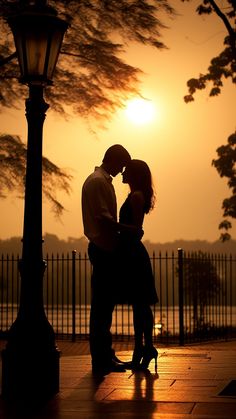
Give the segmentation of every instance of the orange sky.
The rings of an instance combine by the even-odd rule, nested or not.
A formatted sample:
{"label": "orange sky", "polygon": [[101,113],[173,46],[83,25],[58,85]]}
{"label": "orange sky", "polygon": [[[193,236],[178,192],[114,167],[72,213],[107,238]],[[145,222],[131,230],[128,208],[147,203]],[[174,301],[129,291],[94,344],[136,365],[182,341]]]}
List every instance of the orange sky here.
{"label": "orange sky", "polygon": [[[146,125],[138,126],[131,122],[123,111],[119,111],[107,125],[107,130],[97,131],[96,136],[90,133],[83,121],[77,117],[72,117],[69,121],[65,121],[49,109],[44,126],[44,155],[49,158],[61,167],[70,169],[74,177],[71,196],[58,195],[67,209],[61,221],[57,221],[51,212],[48,204],[43,204],[43,232],[55,234],[60,238],[79,237],[83,235],[80,200],[82,183],[86,177],[101,161],[105,151],[112,144],[119,143],[125,146],[133,157],[145,160],[151,169],[157,194],[156,208],[146,217],[144,227],[145,232],[144,239],[162,243],[179,239],[193,240],[198,239],[213,241],[218,239],[219,235],[218,225],[222,218],[221,203],[229,194],[225,179],[221,179],[211,164],[212,159],[216,157],[216,148],[226,143],[228,137],[236,128],[236,93],[232,83],[227,82],[221,95],[216,98],[208,98],[209,88],[195,95],[195,103],[185,104],[182,97],[187,93],[186,82],[189,78],[196,76],[201,72],[205,72],[211,58],[222,50],[222,40],[226,33],[223,25],[217,17],[198,17],[194,11],[198,0],[183,5],[179,0],[171,1],[181,15],[174,20],[168,22],[170,29],[163,31],[163,40],[170,49],[162,52],[150,48],[134,45],[129,48],[126,60],[132,64],[141,67],[145,73],[142,79],[141,93],[152,101],[158,114],[154,120]],[[23,202],[11,195],[8,199],[0,201],[0,238],[4,239],[13,236],[21,236],[23,228]],[[21,111],[12,110],[0,115],[1,131],[20,135],[25,141],[28,134],[23,101]],[[121,183],[121,177],[119,174],[114,180],[119,207],[128,193],[127,186]],[[232,237],[236,238],[235,226],[231,231]]]}

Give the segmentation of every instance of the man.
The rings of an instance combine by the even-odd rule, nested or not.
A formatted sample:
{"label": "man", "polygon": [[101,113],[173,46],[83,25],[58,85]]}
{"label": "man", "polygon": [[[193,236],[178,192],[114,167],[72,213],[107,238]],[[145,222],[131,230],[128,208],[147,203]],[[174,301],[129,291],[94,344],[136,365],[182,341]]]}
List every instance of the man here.
{"label": "man", "polygon": [[131,158],[127,150],[119,144],[115,144],[106,150],[101,166],[95,168],[94,172],[88,176],[83,185],[82,192],[82,212],[84,229],[84,233],[89,240],[88,250],[88,254],[93,267],[91,290],[92,289],[90,319],[90,349],[92,361],[92,369],[94,373],[106,374],[112,371],[118,372],[125,371],[124,366],[115,356],[114,350],[112,348],[112,337],[110,332],[112,321],[112,314],[115,306],[114,283],[113,279],[116,268],[115,259],[115,252],[118,236],[117,207],[115,191],[112,182],[112,178],[121,173]]}

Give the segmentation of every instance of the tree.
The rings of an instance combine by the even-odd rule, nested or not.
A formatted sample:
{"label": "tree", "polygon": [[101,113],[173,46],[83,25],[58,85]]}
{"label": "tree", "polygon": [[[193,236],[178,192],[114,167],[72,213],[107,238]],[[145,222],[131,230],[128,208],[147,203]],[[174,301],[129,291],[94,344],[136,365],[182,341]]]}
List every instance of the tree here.
{"label": "tree", "polygon": [[[0,176],[1,180],[0,185],[0,198],[6,198],[6,192],[16,191],[20,193],[19,197],[23,196],[24,183],[26,163],[26,154],[27,152],[26,147],[19,137],[5,134],[0,134]],[[42,158],[43,178],[43,193],[52,205],[54,213],[59,216],[63,212],[64,208],[62,204],[57,200],[55,190],[60,189],[68,193],[70,192],[70,184],[71,176],[57,166],[45,157]]]}
{"label": "tree", "polygon": [[198,6],[196,10],[199,15],[215,13],[223,22],[227,31],[227,35],[224,39],[224,45],[227,45],[218,56],[213,58],[206,74],[200,74],[198,78],[190,78],[187,83],[189,94],[183,97],[186,103],[193,101],[195,92],[199,90],[205,89],[208,84],[212,85],[209,95],[211,96],[215,96],[220,94],[224,79],[231,79],[232,83],[236,84],[236,30],[233,26],[235,22],[236,12],[236,4],[235,0],[225,0],[226,5],[227,7],[221,9],[214,0],[203,0],[203,2]]}
{"label": "tree", "polygon": [[207,332],[208,328],[212,326],[206,323],[206,306],[212,306],[216,303],[215,299],[221,287],[221,281],[211,256],[200,251],[188,255],[183,261],[184,273],[184,287],[185,305],[191,307],[192,305],[193,315],[193,331],[203,333]]}
{"label": "tree", "polygon": [[[236,162],[236,132],[228,137],[228,144],[220,147],[216,150],[218,155],[218,159],[214,159],[212,162],[213,165],[217,170],[220,176],[228,178],[228,187],[232,190],[232,194],[230,197],[223,200],[222,209],[223,207],[223,217],[229,217],[236,218],[236,172],[235,168]],[[224,241],[230,239],[230,235],[227,231],[232,227],[231,222],[226,219],[220,223],[219,228],[225,230],[225,232],[221,234],[221,240]]]}
{"label": "tree", "polygon": [[[175,14],[174,9],[168,5],[167,0],[82,0],[78,1],[70,0],[52,0],[47,2],[43,0],[20,0],[16,1],[8,0],[0,0],[0,112],[7,108],[18,108],[27,93],[26,87],[18,82],[19,76],[19,69],[12,34],[7,24],[7,19],[10,15],[18,12],[32,4],[39,8],[47,4],[57,10],[59,16],[69,21],[70,25],[65,37],[54,78],[54,87],[45,87],[45,98],[53,110],[66,117],[71,112],[86,119],[89,123],[90,119],[100,123],[109,118],[116,109],[123,106],[125,100],[131,95],[138,94],[138,88],[142,71],[126,63],[124,58],[126,47],[131,42],[136,42],[159,49],[167,48],[160,40],[160,31],[166,27],[159,18],[160,13],[165,13],[171,17]],[[51,162],[44,158],[44,180],[47,179],[47,185],[44,185],[44,193],[53,203],[58,213],[64,208],[56,199],[54,193],[54,186],[58,186],[68,192],[70,177]],[[23,171],[23,160],[17,162],[14,156],[0,159],[0,174],[7,163],[8,172],[13,175],[14,181],[2,177],[1,188],[1,197],[4,190],[22,187]],[[18,137],[2,135],[1,150],[7,154],[15,147],[21,149],[22,159],[25,154],[25,147]]]}
{"label": "tree", "polygon": [[[184,96],[185,103],[188,103],[194,100],[194,95],[197,90],[205,89],[207,85],[211,84],[210,97],[220,95],[224,80],[230,79],[234,85],[236,82],[236,30],[235,26],[236,8],[236,0],[225,0],[219,7],[215,0],[203,0],[196,10],[199,15],[215,13],[222,21],[227,31],[227,35],[224,39],[224,43],[225,47],[221,53],[212,59],[208,71],[204,74],[200,74],[198,78],[192,78],[187,81],[188,91],[188,95]],[[216,168],[221,177],[229,177],[228,185],[232,190],[232,196],[224,200],[222,205],[224,217],[228,216],[236,218],[236,179],[234,166],[236,162],[235,143],[236,134],[234,132],[228,139],[228,145],[219,147],[217,151],[219,158],[212,161],[212,165]],[[223,241],[227,240],[231,237],[228,231],[233,225],[225,218],[219,225],[219,229],[225,230],[219,238]]]}
{"label": "tree", "polygon": [[[49,0],[48,5],[56,9],[59,16],[68,20],[70,25],[65,37],[54,78],[54,88],[48,87],[44,90],[46,99],[50,104],[52,109],[64,115],[68,113],[68,109],[83,117],[88,118],[92,117],[94,121],[108,119],[117,108],[121,107],[129,95],[138,94],[138,87],[140,80],[141,70],[126,63],[123,58],[128,44],[135,42],[161,49],[167,48],[160,40],[160,31],[166,27],[159,18],[160,13],[165,13],[169,16],[174,16],[174,9],[169,6],[167,0],[81,0],[77,2],[73,0]],[[0,0],[0,30],[2,34],[0,42],[0,65],[2,69],[0,76],[1,81],[0,108],[10,107],[19,105],[25,87],[18,84],[19,71],[12,37],[7,25],[6,20],[10,13],[15,13],[30,3],[35,3],[39,8],[44,1],[33,1],[22,0],[16,1]]]}

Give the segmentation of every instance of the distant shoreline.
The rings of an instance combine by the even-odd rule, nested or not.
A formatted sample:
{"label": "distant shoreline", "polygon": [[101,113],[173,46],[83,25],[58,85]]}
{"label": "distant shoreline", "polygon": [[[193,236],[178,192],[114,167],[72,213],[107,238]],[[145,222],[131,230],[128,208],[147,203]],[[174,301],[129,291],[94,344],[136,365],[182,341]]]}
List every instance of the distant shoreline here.
{"label": "distant shoreline", "polygon": [[[157,255],[160,252],[177,252],[180,247],[186,252],[196,252],[200,251],[210,253],[230,254],[235,255],[236,253],[236,240],[232,239],[223,243],[219,240],[213,242],[209,242],[206,240],[185,240],[181,239],[170,242],[162,243],[154,243],[148,240],[144,240],[142,241],[151,255],[154,251]],[[88,240],[84,236],[79,238],[74,238],[70,237],[66,240],[59,239],[56,235],[46,233],[44,236],[43,251],[44,254],[59,253],[69,253],[75,250],[79,253],[87,253]],[[13,237],[8,239],[0,240],[0,254],[21,254],[22,244],[21,237]]]}

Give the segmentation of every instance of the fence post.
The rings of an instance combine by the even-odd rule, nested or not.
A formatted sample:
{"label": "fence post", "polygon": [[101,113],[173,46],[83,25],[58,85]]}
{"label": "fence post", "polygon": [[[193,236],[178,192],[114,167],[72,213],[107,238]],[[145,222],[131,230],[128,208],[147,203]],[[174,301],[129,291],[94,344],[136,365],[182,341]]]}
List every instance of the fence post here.
{"label": "fence post", "polygon": [[179,307],[179,345],[183,346],[184,344],[184,325],[183,306],[183,253],[184,253],[183,249],[179,248],[178,249],[178,279]]}
{"label": "fence post", "polygon": [[72,342],[75,342],[76,338],[76,265],[76,250],[73,250],[72,253]]}

